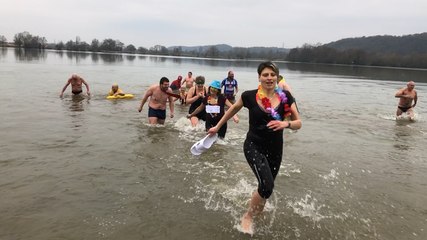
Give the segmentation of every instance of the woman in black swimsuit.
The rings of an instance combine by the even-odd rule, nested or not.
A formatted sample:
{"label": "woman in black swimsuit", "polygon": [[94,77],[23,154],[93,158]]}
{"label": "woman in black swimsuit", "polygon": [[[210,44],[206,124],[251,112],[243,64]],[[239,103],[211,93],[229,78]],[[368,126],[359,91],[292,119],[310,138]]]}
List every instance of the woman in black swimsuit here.
{"label": "woman in black swimsuit", "polygon": [[[302,124],[292,96],[288,91],[283,91],[277,87],[277,79],[279,75],[279,70],[275,64],[271,62],[263,62],[258,67],[258,72],[260,85],[257,90],[245,91],[238,100],[225,114],[215,127],[208,130],[209,134],[216,134],[223,124],[224,124],[243,107],[249,108],[249,128],[244,145],[244,153],[247,161],[258,180],[258,190],[253,192],[249,208],[242,218],[241,225],[243,232],[253,234],[253,218],[257,215],[262,212],[266,201],[271,195],[273,191],[275,178],[278,174],[282,159],[283,145],[283,130],[286,128],[296,130],[301,128]],[[290,116],[290,121],[284,119]]]}
{"label": "woman in black swimsuit", "polygon": [[[207,96],[207,91],[205,85],[204,87],[205,79],[203,76],[197,76],[195,81],[196,85],[190,88],[187,94],[186,101],[187,104],[191,104],[188,113],[190,114],[201,105],[205,96]],[[204,109],[196,115],[190,118],[191,123],[193,127],[197,126],[199,120],[207,121],[206,120],[206,112]]]}

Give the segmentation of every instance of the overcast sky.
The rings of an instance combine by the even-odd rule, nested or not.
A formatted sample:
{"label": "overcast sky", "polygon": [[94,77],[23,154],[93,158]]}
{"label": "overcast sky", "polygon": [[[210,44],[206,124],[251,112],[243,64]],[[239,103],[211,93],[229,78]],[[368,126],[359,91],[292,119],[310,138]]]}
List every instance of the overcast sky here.
{"label": "overcast sky", "polygon": [[117,0],[0,0],[0,34],[6,37],[11,42],[16,33],[27,31],[31,34],[46,38],[48,42],[54,42],[74,40],[78,37],[89,44],[95,38],[101,41],[107,38],[119,40],[126,45],[132,44],[138,47],[149,48],[157,44],[165,46],[191,46],[221,44],[226,44],[236,47],[251,47],[255,46],[292,48],[301,46],[305,43],[314,44],[324,44],[344,38],[380,35],[393,35],[397,36],[427,32],[427,0],[258,0]]}

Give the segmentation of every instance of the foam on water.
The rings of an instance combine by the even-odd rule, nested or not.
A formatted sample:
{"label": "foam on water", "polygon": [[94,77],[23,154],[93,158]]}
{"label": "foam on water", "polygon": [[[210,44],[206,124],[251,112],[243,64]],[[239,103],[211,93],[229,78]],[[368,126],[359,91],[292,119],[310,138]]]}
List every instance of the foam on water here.
{"label": "foam on water", "polygon": [[311,219],[313,221],[317,222],[325,218],[326,217],[321,214],[320,215],[321,209],[327,207],[323,204],[319,204],[316,198],[312,197],[310,194],[306,194],[304,198],[297,200],[293,201],[289,201],[287,202],[287,206],[293,209],[293,212],[301,216],[302,217],[307,217]]}

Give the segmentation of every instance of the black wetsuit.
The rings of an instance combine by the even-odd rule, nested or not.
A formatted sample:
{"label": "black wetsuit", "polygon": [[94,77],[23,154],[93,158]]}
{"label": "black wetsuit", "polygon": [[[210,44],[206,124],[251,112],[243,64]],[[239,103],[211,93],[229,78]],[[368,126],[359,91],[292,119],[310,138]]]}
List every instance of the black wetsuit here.
{"label": "black wetsuit", "polygon": [[[189,114],[190,114],[196,109],[200,106],[203,101],[203,98],[198,98],[196,101],[191,104],[189,110]],[[206,112],[204,108],[203,110],[199,112],[196,116],[199,119],[206,121]],[[196,87],[194,91],[194,96],[198,95],[197,94],[196,91]],[[207,93],[206,95],[206,89],[204,89],[204,93],[206,97]]]}
{"label": "black wetsuit", "polygon": [[[215,106],[216,105],[220,107],[220,112],[218,113],[206,113],[206,125],[205,123],[206,130],[210,129],[212,127],[216,126],[216,125],[222,117],[224,115],[225,109],[224,111],[226,99],[221,93],[219,96],[218,94],[217,104],[214,105]],[[224,138],[227,130],[227,121],[218,131],[218,135],[220,138]],[[209,96],[208,96],[203,99],[203,103],[205,106],[212,105],[208,103]]]}
{"label": "black wetsuit", "polygon": [[[256,96],[257,90],[252,90],[250,91],[246,91],[241,95],[244,107],[248,108],[249,112],[249,128],[244,145],[244,153],[247,161],[257,178],[258,182],[258,192],[260,196],[266,199],[270,197],[273,191],[275,178],[279,171],[282,159],[283,149],[283,130],[273,131],[266,126],[268,122],[275,120],[270,114],[263,111],[256,101]],[[285,112],[284,107],[284,103],[280,103],[276,109],[282,120]],[[294,99],[288,91],[284,91],[287,97],[287,103],[290,107],[294,103]]]}

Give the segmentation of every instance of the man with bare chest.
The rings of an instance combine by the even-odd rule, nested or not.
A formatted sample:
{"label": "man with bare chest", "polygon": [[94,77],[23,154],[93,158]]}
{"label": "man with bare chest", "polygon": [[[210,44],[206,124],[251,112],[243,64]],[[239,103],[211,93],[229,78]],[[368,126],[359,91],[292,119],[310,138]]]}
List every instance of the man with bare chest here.
{"label": "man with bare chest", "polygon": [[71,85],[71,90],[74,95],[78,95],[78,94],[82,93],[82,84],[84,84],[86,88],[87,92],[87,95],[90,95],[89,86],[87,82],[82,78],[76,74],[73,74],[67,81],[66,85],[63,88],[60,94],[60,97],[63,97],[63,94],[69,85]]}
{"label": "man with bare chest", "polygon": [[415,89],[415,84],[413,81],[409,81],[406,88],[403,88],[398,91],[395,95],[396,98],[399,98],[398,108],[397,109],[396,116],[398,117],[402,115],[403,113],[407,112],[410,118],[410,120],[414,120],[414,113],[413,108],[416,106],[417,102],[417,93]]}
{"label": "man with bare chest", "polygon": [[170,117],[173,118],[174,114],[174,103],[173,98],[172,91],[169,87],[169,81],[165,76],[160,79],[159,85],[154,85],[149,88],[146,92],[142,100],[138,111],[141,112],[146,101],[150,98],[148,103],[149,107],[148,111],[149,123],[152,124],[164,124],[166,117],[166,105],[169,100],[170,113]]}

